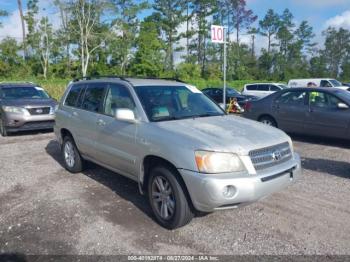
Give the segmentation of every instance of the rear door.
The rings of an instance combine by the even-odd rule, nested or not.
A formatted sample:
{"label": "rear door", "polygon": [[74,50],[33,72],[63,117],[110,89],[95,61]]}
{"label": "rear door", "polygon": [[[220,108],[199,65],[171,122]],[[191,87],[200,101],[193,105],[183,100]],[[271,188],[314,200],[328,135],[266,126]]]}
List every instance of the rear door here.
{"label": "rear door", "polygon": [[136,164],[138,148],[136,145],[136,138],[137,124],[131,122],[118,120],[115,118],[116,110],[121,109],[129,109],[133,110],[135,115],[137,115],[136,105],[128,87],[122,84],[114,83],[109,83],[103,107],[102,114],[98,115],[97,120],[97,135],[96,140],[98,156],[98,161],[105,164],[127,176],[133,176],[138,173]]}
{"label": "rear door", "polygon": [[264,97],[270,94],[270,85],[268,84],[261,84],[257,85],[257,91],[259,92],[257,92],[259,97]]}
{"label": "rear door", "polygon": [[306,91],[292,90],[284,92],[279,96],[275,99],[272,106],[276,120],[278,124],[278,127],[288,132],[299,133],[303,131],[304,123],[308,110],[307,99],[307,95]]}
{"label": "rear door", "polygon": [[67,128],[73,135],[76,144],[81,152],[85,152],[90,145],[91,141],[85,139],[85,137],[81,135],[81,128],[84,124],[82,118],[80,117],[82,112],[80,106],[81,108],[82,97],[83,99],[86,87],[86,84],[74,84],[71,88],[65,100],[64,105],[65,109],[60,112],[65,115],[64,117],[56,116],[56,121],[67,121],[59,125]]}
{"label": "rear door", "polygon": [[332,137],[343,138],[347,138],[347,130],[350,120],[350,109],[339,109],[337,105],[344,102],[332,94],[331,93],[319,91],[319,92],[314,91],[309,93],[308,97],[309,101],[309,109],[306,117],[305,126],[305,130],[306,134]]}
{"label": "rear door", "polygon": [[80,142],[80,147],[81,152],[89,157],[94,158],[96,150],[97,126],[97,118],[101,111],[103,103],[103,100],[106,88],[106,84],[97,82],[98,83],[89,83],[86,85],[86,89],[80,103],[77,108],[73,113],[76,120],[77,130],[76,136],[77,136]]}

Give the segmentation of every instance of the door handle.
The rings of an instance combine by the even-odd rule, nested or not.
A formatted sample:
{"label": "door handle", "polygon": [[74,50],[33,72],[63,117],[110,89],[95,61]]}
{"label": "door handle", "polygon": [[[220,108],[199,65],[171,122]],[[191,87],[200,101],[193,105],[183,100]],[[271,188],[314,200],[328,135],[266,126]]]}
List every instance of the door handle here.
{"label": "door handle", "polygon": [[107,124],[101,119],[100,118],[97,122],[98,125],[100,126],[104,126]]}
{"label": "door handle", "polygon": [[77,117],[78,115],[78,113],[74,111],[72,114],[73,114],[73,116]]}

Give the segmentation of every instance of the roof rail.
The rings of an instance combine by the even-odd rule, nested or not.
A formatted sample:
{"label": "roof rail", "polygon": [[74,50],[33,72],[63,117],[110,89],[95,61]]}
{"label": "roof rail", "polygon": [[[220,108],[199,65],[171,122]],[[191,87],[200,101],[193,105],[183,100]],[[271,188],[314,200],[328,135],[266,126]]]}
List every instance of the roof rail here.
{"label": "roof rail", "polygon": [[152,77],[128,76],[109,75],[95,75],[93,76],[86,76],[81,78],[77,78],[73,80],[73,82],[77,82],[80,81],[97,79],[106,78],[118,78],[125,81],[128,81],[128,78],[141,79],[160,80],[164,80],[175,81],[183,83],[185,82],[177,78],[172,78],[168,77],[162,78],[156,77]]}

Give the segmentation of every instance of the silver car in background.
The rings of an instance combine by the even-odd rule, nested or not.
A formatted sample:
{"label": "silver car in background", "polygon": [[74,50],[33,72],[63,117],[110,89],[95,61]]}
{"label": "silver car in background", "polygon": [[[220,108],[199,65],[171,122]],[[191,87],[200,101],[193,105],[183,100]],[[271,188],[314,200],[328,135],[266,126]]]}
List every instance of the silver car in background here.
{"label": "silver car in background", "polygon": [[236,207],[256,201],[291,184],[301,173],[300,157],[294,152],[291,139],[281,130],[239,117],[226,115],[215,103],[193,86],[177,81],[152,79],[119,78],[115,77],[75,81],[69,85],[59,105],[56,115],[55,133],[60,144],[66,169],[73,173],[81,172],[84,167],[84,160],[89,160],[134,180],[138,183],[140,192],[146,194],[157,221],[163,226],[169,229],[177,228],[189,223],[197,211],[208,212]]}
{"label": "silver car in background", "polygon": [[36,130],[53,129],[54,121],[54,113],[58,103],[48,95],[42,87],[32,83],[0,83],[0,132],[2,136],[8,136],[6,134],[21,131]]}

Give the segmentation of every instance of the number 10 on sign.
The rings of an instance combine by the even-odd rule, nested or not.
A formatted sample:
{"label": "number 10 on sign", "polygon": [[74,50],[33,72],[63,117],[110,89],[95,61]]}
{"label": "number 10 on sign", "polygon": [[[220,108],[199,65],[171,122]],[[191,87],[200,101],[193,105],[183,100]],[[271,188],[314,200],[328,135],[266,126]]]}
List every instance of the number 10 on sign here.
{"label": "number 10 on sign", "polygon": [[226,111],[226,78],[227,58],[226,46],[225,31],[225,27],[221,26],[213,25],[211,27],[211,41],[214,43],[219,43],[224,44],[224,54],[223,77],[224,86],[223,95],[223,103],[225,111]]}
{"label": "number 10 on sign", "polygon": [[224,28],[225,27],[221,26],[212,25],[211,28],[211,39],[213,43],[224,43]]}

